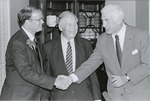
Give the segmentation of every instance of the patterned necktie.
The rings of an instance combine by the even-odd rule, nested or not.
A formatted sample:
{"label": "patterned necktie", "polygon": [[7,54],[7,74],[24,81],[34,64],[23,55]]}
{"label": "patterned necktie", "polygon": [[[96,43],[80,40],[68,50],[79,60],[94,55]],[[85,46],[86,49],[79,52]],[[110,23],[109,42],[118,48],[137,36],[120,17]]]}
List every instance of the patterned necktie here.
{"label": "patterned necktie", "polygon": [[72,54],[72,49],[70,43],[70,41],[68,41],[67,44],[68,44],[66,54],[66,67],[68,71],[68,72],[70,75],[73,71],[73,67]]}
{"label": "patterned necktie", "polygon": [[116,51],[118,59],[120,65],[121,67],[122,54],[122,53],[119,41],[119,36],[117,35],[115,35],[116,41]]}
{"label": "patterned necktie", "polygon": [[37,39],[35,37],[34,40],[33,40],[35,44],[34,49],[37,53]]}

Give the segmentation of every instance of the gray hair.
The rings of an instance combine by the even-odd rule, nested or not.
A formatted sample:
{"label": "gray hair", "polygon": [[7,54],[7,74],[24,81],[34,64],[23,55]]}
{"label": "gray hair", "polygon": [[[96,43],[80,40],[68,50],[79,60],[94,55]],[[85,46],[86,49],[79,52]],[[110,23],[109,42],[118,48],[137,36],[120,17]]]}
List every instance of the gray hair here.
{"label": "gray hair", "polygon": [[115,19],[121,19],[123,22],[124,18],[124,13],[121,7],[118,5],[109,4],[109,5],[104,6],[104,8],[102,8],[101,13],[103,14],[104,13],[108,13]]}
{"label": "gray hair", "polygon": [[63,12],[59,15],[58,24],[60,30],[61,26],[63,26],[68,18],[69,17],[73,17],[76,21],[77,23],[78,21],[78,19],[75,14],[69,11],[65,11]]}

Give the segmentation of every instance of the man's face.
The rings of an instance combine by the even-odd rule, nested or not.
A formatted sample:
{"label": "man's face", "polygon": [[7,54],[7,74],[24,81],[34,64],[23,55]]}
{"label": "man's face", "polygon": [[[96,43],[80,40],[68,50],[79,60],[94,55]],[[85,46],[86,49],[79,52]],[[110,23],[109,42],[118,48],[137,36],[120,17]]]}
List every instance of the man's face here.
{"label": "man's face", "polygon": [[65,17],[64,24],[62,27],[62,32],[64,37],[69,40],[75,37],[77,33],[78,29],[77,22],[74,17],[70,16],[69,15],[66,19]]}
{"label": "man's face", "polygon": [[32,14],[31,18],[30,19],[30,30],[36,33],[37,32],[41,31],[42,29],[42,24],[44,23],[43,18],[42,12],[40,11],[34,11]]}
{"label": "man's face", "polygon": [[119,22],[118,19],[112,16],[111,13],[103,13],[102,16],[103,27],[104,27],[107,34],[110,34],[117,33],[121,25],[117,22]]}

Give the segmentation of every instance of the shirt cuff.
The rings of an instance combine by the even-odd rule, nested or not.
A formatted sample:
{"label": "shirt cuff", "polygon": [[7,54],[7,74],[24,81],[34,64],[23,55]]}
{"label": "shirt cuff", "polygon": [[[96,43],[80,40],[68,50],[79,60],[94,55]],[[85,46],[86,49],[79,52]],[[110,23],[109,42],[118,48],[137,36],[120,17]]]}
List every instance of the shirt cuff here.
{"label": "shirt cuff", "polygon": [[128,81],[130,81],[130,79],[128,75],[126,74],[125,74]]}
{"label": "shirt cuff", "polygon": [[79,80],[77,76],[74,74],[70,74],[71,78],[72,76],[73,82],[75,82]]}
{"label": "shirt cuff", "polygon": [[103,101],[101,100],[93,100],[96,101]]}

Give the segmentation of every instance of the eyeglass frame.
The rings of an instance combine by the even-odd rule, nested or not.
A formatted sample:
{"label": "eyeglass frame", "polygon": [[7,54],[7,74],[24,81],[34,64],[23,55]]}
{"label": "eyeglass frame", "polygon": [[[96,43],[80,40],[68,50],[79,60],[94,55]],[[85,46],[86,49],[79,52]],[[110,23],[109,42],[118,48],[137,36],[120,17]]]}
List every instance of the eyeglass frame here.
{"label": "eyeglass frame", "polygon": [[34,19],[29,18],[28,20],[30,20],[41,21],[41,20],[44,21],[44,18]]}

